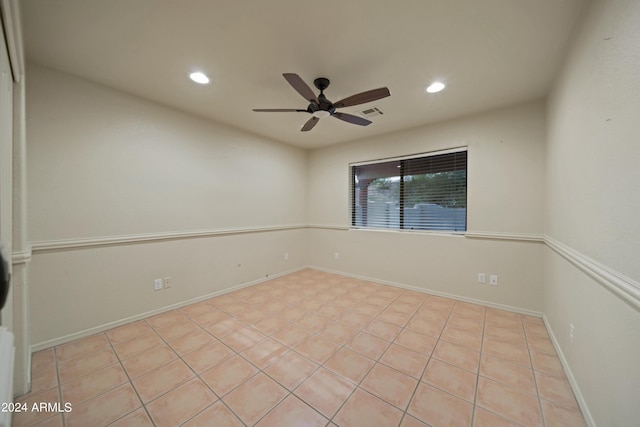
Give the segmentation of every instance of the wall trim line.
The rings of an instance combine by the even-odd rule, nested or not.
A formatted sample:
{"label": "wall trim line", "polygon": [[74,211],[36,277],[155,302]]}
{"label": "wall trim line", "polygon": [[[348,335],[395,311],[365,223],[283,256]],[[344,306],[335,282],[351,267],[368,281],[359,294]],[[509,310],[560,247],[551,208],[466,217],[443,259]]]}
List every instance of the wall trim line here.
{"label": "wall trim line", "polygon": [[626,302],[637,310],[640,310],[640,283],[619,273],[554,239],[549,236],[545,236],[544,241],[547,246],[560,255],[576,267],[585,273],[611,292]]}
{"label": "wall trim line", "polygon": [[305,266],[300,267],[269,275],[269,276],[246,282],[184,301],[148,311],[146,312],[93,327],[69,334],[60,337],[30,345],[30,353],[46,349],[82,338],[133,322],[141,320],[189,305],[255,285],[308,268]]}
{"label": "wall trim line", "polygon": [[505,240],[514,241],[533,242],[544,243],[544,236],[539,234],[518,233],[496,232],[474,231],[468,231],[465,233],[465,237],[475,239]]}
{"label": "wall trim line", "polygon": [[209,237],[244,234],[269,232],[302,229],[307,228],[307,225],[280,225],[282,226],[216,229],[187,231],[165,232],[98,237],[79,239],[57,240],[34,242],[31,243],[32,252],[39,252],[63,250],[82,248],[153,242],[159,241]]}
{"label": "wall trim line", "polygon": [[597,427],[586,401],[582,393],[575,377],[570,367],[570,365],[563,352],[546,316],[545,314],[542,317],[544,324],[564,370],[582,413],[588,426],[589,427]]}
{"label": "wall trim line", "polygon": [[24,251],[17,252],[13,252],[12,255],[12,264],[15,265],[21,264],[25,264],[31,261],[32,256],[32,252],[31,247],[27,247]]}

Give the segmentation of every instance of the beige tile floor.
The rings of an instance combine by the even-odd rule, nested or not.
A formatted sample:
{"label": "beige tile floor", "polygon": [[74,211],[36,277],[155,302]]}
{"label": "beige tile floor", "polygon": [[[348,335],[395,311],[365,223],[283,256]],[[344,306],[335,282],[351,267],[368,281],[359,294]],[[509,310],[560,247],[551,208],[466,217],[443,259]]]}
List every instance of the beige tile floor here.
{"label": "beige tile floor", "polygon": [[71,412],[27,412],[14,414],[14,426],[24,426],[172,426],[364,426],[369,427],[468,426],[585,426],[584,420],[541,319],[308,269],[33,354],[32,370],[33,391],[15,400],[31,409],[33,402],[71,403]]}

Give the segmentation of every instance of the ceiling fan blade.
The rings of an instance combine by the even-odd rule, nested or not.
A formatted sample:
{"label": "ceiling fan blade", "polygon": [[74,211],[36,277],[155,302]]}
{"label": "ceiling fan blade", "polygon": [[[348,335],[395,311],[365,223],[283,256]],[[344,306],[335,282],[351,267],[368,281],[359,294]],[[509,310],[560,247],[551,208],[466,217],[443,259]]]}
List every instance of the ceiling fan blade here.
{"label": "ceiling fan blade", "polygon": [[303,126],[301,129],[303,132],[311,130],[319,121],[319,118],[315,117],[311,117]]}
{"label": "ceiling fan blade", "polygon": [[300,77],[300,76],[294,73],[284,73],[283,76],[296,91],[300,94],[309,102],[317,102],[316,96],[312,90]]}
{"label": "ceiling fan blade", "polygon": [[366,126],[372,123],[372,122],[366,119],[350,114],[338,112],[333,113],[333,117],[337,118],[346,122],[358,125],[365,126]]}
{"label": "ceiling fan blade", "polygon": [[254,109],[251,111],[258,112],[307,112],[307,110],[297,109]]}
{"label": "ceiling fan blade", "polygon": [[336,108],[345,107],[362,104],[380,99],[386,97],[390,96],[390,92],[388,88],[385,87],[381,88],[375,89],[364,92],[359,93],[343,99],[333,104]]}

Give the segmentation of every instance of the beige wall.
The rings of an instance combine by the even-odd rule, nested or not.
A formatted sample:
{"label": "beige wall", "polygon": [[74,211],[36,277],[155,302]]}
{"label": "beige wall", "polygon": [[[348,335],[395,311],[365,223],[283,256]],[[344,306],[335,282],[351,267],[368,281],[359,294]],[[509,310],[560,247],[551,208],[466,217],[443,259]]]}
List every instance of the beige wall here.
{"label": "beige wall", "polygon": [[[575,39],[570,53],[549,100],[548,111],[546,234],[576,254],[565,257],[550,249],[545,250],[545,268],[544,312],[593,419],[598,426],[626,426],[639,425],[638,393],[640,382],[640,316],[637,303],[627,302],[606,289],[603,285],[625,286],[637,295],[640,291],[640,223],[637,218],[640,207],[640,152],[638,119],[640,110],[640,3],[634,0],[593,2]],[[570,322],[575,326],[575,339],[571,344],[568,334]],[[613,279],[593,280],[602,270]]]}
{"label": "beige wall", "polygon": [[[303,266],[306,261],[305,224],[307,152],[226,127],[57,72],[30,64],[28,68],[27,109],[29,209],[30,238],[35,252],[30,266],[32,344],[37,345],[127,318]],[[172,289],[153,292],[153,278],[172,277]],[[152,240],[167,233],[180,234],[180,238]],[[69,248],[58,248],[70,240],[74,242]],[[191,237],[204,232],[205,237]]]}
{"label": "beige wall", "polygon": [[[541,236],[543,224],[544,152],[545,124],[543,102],[534,102],[526,104],[367,140],[333,146],[312,151],[309,160],[308,194],[309,200],[309,222],[312,226],[331,227],[335,229],[315,228],[310,232],[310,264],[318,267],[395,282],[428,290],[539,312],[542,308],[542,244],[534,242],[474,239],[459,236],[385,231],[339,230],[350,225],[349,206],[349,163],[406,155],[463,146],[468,146],[468,230],[507,237],[516,235]],[[495,287],[476,284],[477,272],[499,275],[499,285]],[[334,260],[334,252],[340,252],[340,260]]]}

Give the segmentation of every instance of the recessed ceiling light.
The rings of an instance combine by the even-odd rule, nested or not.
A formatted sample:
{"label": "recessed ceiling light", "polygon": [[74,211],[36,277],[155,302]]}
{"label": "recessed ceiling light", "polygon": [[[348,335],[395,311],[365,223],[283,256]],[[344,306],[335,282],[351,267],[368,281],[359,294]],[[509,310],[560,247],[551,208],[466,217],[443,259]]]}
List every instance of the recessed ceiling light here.
{"label": "recessed ceiling light", "polygon": [[210,82],[209,78],[203,73],[201,72],[194,72],[189,75],[189,77],[195,82],[201,84],[206,84]]}
{"label": "recessed ceiling light", "polygon": [[441,82],[436,82],[438,81],[434,82],[429,86],[427,87],[426,91],[429,93],[436,93],[444,89],[445,88],[445,84]]}

